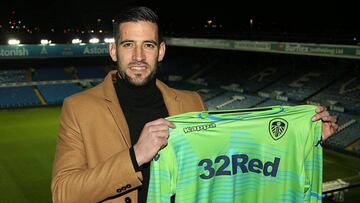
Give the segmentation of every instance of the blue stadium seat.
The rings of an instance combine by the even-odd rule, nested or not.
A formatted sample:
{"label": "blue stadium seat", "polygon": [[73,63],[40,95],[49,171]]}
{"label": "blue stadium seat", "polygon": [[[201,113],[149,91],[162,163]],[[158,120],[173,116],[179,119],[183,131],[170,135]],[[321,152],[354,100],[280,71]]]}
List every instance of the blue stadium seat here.
{"label": "blue stadium seat", "polygon": [[34,106],[41,105],[41,103],[39,99],[35,93],[34,88],[29,86],[24,86],[26,87],[4,87],[0,88],[0,104],[2,108],[19,107],[30,106]]}
{"label": "blue stadium seat", "polygon": [[75,84],[49,84],[47,85],[38,85],[38,88],[43,96],[47,103],[48,104],[61,104],[65,98],[71,95],[81,91],[83,90],[79,85]]}

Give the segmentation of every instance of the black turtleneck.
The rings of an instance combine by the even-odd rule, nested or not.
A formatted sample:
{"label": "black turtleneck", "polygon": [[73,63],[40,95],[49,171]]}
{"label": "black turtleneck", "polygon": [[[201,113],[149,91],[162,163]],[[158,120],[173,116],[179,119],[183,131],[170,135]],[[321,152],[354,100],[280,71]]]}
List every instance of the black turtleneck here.
{"label": "black turtleneck", "polygon": [[[114,84],[118,98],[129,128],[132,146],[137,142],[141,132],[143,128],[146,123],[160,118],[164,118],[168,116],[168,112],[165,105],[162,95],[160,91],[156,85],[156,79],[149,81],[149,83],[143,86],[135,86],[131,84],[117,76],[117,80]],[[137,164],[133,149],[131,147],[130,152],[134,167],[136,171],[142,170],[143,180],[143,186],[139,188],[138,203],[145,203],[147,195],[149,181],[150,171],[149,163],[145,164],[140,168]]]}

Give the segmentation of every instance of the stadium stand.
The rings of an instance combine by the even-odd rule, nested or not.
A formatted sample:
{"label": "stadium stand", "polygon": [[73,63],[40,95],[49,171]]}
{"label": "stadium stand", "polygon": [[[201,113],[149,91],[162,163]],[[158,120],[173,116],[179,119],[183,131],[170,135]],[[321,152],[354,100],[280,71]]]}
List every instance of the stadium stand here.
{"label": "stadium stand", "polygon": [[167,82],[168,85],[174,88],[186,90],[190,90],[195,91],[199,90],[203,88],[207,88],[207,86],[203,84],[196,84],[184,81],[182,77],[179,78],[179,80],[170,79],[173,78],[178,78],[175,76],[171,76]]}
{"label": "stadium stand", "polygon": [[355,151],[357,155],[360,156],[360,144],[359,142],[355,147],[354,145],[353,151],[354,149],[354,153]]}
{"label": "stadium stand", "polygon": [[225,93],[221,95],[207,101],[206,102],[207,105],[209,109],[222,109],[226,110],[230,109],[245,108],[255,107],[258,104],[265,100],[266,99],[256,96],[254,96],[245,94],[241,94],[234,92],[225,92]]}
{"label": "stadium stand", "polygon": [[280,64],[276,65],[269,65],[260,69],[254,70],[253,71],[249,77],[244,80],[242,86],[243,87],[245,92],[255,93],[261,89],[262,89],[279,80],[285,76],[287,66],[283,66]]}
{"label": "stadium stand", "polygon": [[36,106],[41,104],[40,101],[36,95],[34,90],[33,87],[28,86],[24,86],[22,87],[0,87],[0,108],[10,108],[17,107],[32,106]]}
{"label": "stadium stand", "polygon": [[79,92],[83,90],[80,86],[70,83],[72,84],[57,84],[39,85],[37,86],[47,103],[48,104],[61,104],[65,98],[75,93]]}
{"label": "stadium stand", "polygon": [[59,80],[65,80],[76,79],[69,74],[65,72],[63,67],[59,67],[61,68],[41,68],[35,69],[35,71],[32,78],[34,82],[35,81],[40,81]]}
{"label": "stadium stand", "polygon": [[276,105],[284,105],[293,106],[298,104],[292,102],[279,100],[271,99],[269,99],[265,101],[258,105],[256,106],[259,107],[273,106]]}
{"label": "stadium stand", "polygon": [[[360,133],[358,113],[360,113],[359,99],[360,94],[359,81],[360,76],[357,63],[317,57],[289,56],[281,55],[252,53],[235,51],[226,51],[183,48],[179,47],[173,48],[167,53],[166,60],[160,64],[158,71],[159,78],[172,87],[187,90],[197,91],[206,103],[209,109],[226,109],[243,108],[278,105],[293,105],[309,103],[325,105],[339,115],[341,128],[337,133],[341,135],[330,139],[326,146],[333,149],[352,151],[358,153],[360,149],[359,145],[352,146],[359,138]],[[17,68],[0,70],[0,84],[1,108],[8,108],[22,106],[55,105],[61,104],[64,98],[100,83],[110,66],[105,63],[97,63],[93,60],[88,62],[84,59],[79,63],[56,64],[49,62],[40,65],[32,64],[32,69]],[[32,79],[28,76],[32,73]],[[340,114],[342,109],[346,110]]]}
{"label": "stadium stand", "polygon": [[180,76],[184,79],[188,78],[189,77],[194,73],[194,64],[192,64],[192,62],[188,60],[181,60],[174,58],[176,59],[171,60],[167,60],[161,63],[159,70],[159,74],[166,74],[164,73],[171,75]]}
{"label": "stadium stand", "polygon": [[360,118],[359,116],[351,115],[343,113],[333,112],[333,114],[338,116],[339,118],[339,127],[336,133],[337,135],[338,136],[333,136],[329,138],[325,144],[329,146],[339,150],[343,150],[345,149],[351,144],[360,139]]}
{"label": "stadium stand", "polygon": [[201,96],[205,102],[206,102],[222,94],[227,91],[220,88],[216,88],[214,87],[212,88],[203,88],[195,90],[201,95]]}
{"label": "stadium stand", "polygon": [[[354,62],[345,61],[337,62],[331,59],[323,58],[299,57],[289,60],[285,57],[275,56],[273,55],[269,58],[261,56],[262,61],[259,64],[258,58],[245,53],[243,57],[231,52],[229,56],[218,54],[211,68],[201,74],[193,74],[197,77],[190,76],[191,80],[180,79],[174,86],[181,89],[186,89],[198,91],[210,109],[228,109],[280,105],[295,105],[308,103],[327,106],[331,110],[332,114],[338,114],[340,122],[340,127],[337,133],[340,136],[335,136],[326,143],[326,147],[334,149],[344,152],[351,152],[356,154],[360,147],[351,145],[355,142],[360,139],[360,133],[358,117],[353,114],[359,114],[353,109],[360,109],[357,95],[360,91],[358,87],[358,78],[359,74],[348,74],[360,72],[352,70],[353,66],[348,66]],[[325,98],[334,98],[334,91],[329,92],[334,85],[338,88],[338,92],[343,88],[343,94],[339,98],[324,102],[315,102],[313,99],[326,92]],[[352,107],[344,114],[340,114],[341,108],[340,104],[347,103],[335,101],[348,101],[347,105]]]}
{"label": "stadium stand", "polygon": [[309,99],[309,101],[323,104],[335,108],[340,111],[360,113],[360,84],[359,86],[360,80],[359,81],[360,75],[358,70],[350,71],[346,73],[346,75],[326,89],[313,97]]}
{"label": "stadium stand", "polygon": [[75,67],[77,73],[76,73],[79,79],[89,79],[100,78],[104,78],[104,77],[106,74],[104,67],[100,66],[82,66],[78,67]]}
{"label": "stadium stand", "polygon": [[309,67],[304,68],[300,68],[290,72],[285,78],[283,78],[274,84],[269,86],[261,91],[271,94],[278,92],[283,92],[285,97],[287,96],[289,100],[298,101],[298,102],[303,101],[315,94],[330,84],[336,79],[340,76],[341,71],[327,72],[321,71],[321,68]]}
{"label": "stadium stand", "polygon": [[100,83],[106,74],[105,66],[77,66],[79,67],[68,66],[48,67],[45,66],[40,68],[15,69],[5,70],[0,70],[0,108],[29,107],[43,105],[54,105],[61,104],[64,98],[78,92],[82,91],[83,87],[88,88]]}
{"label": "stadium stand", "polygon": [[0,83],[13,82],[23,82],[27,81],[27,71],[22,69],[18,70],[4,70],[0,71]]}

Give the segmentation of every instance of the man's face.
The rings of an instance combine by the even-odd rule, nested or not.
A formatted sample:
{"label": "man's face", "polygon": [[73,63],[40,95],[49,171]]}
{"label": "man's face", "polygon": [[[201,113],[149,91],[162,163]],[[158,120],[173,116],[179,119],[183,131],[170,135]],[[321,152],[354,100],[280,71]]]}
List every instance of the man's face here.
{"label": "man's face", "polygon": [[162,60],[165,53],[165,43],[163,42],[159,45],[158,32],[158,28],[155,23],[142,21],[136,22],[128,22],[120,24],[120,28],[119,39],[116,47],[115,44],[111,44],[109,51],[112,60],[117,62],[119,72],[122,78],[125,79],[130,83],[137,86],[141,86],[146,84],[155,76],[158,62]]}

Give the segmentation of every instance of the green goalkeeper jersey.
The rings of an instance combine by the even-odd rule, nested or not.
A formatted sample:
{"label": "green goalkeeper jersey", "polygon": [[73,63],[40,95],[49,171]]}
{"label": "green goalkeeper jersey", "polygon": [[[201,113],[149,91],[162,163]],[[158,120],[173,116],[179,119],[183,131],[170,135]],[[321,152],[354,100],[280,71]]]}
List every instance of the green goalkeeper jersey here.
{"label": "green goalkeeper jersey", "polygon": [[155,156],[151,163],[151,172],[147,203],[161,203],[170,202],[171,196],[175,194],[175,201],[181,203],[219,203],[242,202],[247,203],[262,202],[321,202],[322,186],[322,159],[321,134],[321,121],[312,122],[311,118],[315,113],[316,106],[308,105],[301,105],[297,106],[274,106],[262,108],[256,108],[219,111],[190,112],[166,118],[176,125],[176,129],[170,129],[170,134],[168,145]]}

